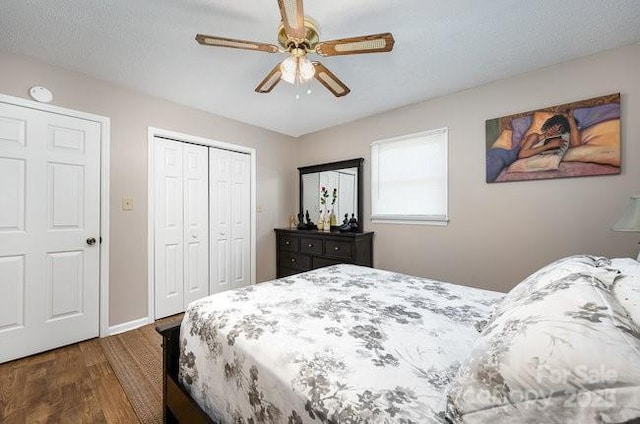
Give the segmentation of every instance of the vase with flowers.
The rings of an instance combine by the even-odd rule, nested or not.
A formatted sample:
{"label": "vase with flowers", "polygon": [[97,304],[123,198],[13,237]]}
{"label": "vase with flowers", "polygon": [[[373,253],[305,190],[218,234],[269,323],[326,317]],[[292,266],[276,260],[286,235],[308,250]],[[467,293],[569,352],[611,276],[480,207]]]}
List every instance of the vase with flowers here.
{"label": "vase with flowers", "polygon": [[[318,230],[320,231],[325,230],[324,225],[328,223],[328,211],[324,212],[327,205],[327,200],[329,196],[328,189],[322,185],[320,195],[320,202],[322,206],[320,210],[318,222]],[[330,227],[330,224],[325,226]],[[331,228],[327,228],[326,230],[328,230]]]}
{"label": "vase with flowers", "polygon": [[323,231],[324,229],[324,215],[322,210],[320,210],[319,213],[319,217],[317,222],[316,225],[318,231]]}

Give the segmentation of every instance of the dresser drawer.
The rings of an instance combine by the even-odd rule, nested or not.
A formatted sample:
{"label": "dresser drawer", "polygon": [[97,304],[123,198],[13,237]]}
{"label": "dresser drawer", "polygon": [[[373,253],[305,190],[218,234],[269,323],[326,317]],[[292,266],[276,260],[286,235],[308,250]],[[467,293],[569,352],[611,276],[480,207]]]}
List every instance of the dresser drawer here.
{"label": "dresser drawer", "polygon": [[345,241],[329,240],[325,240],[325,256],[330,257],[350,259],[352,258],[352,251],[353,243]]}
{"label": "dresser drawer", "polygon": [[279,249],[282,251],[290,251],[295,252],[299,251],[300,245],[300,237],[293,235],[285,234],[281,234],[278,239]]}
{"label": "dresser drawer", "polygon": [[342,263],[352,264],[371,267],[373,255],[373,232],[355,233],[345,233],[287,229],[282,229],[275,229],[276,235],[276,274],[278,278],[319,268]]}
{"label": "dresser drawer", "polygon": [[322,247],[323,242],[322,239],[314,238],[300,238],[300,252],[318,255],[322,255],[323,250]]}
{"label": "dresser drawer", "polygon": [[311,269],[310,256],[303,255],[295,253],[287,252],[281,252],[279,259],[279,266],[283,267],[295,269],[302,271],[306,271]]}

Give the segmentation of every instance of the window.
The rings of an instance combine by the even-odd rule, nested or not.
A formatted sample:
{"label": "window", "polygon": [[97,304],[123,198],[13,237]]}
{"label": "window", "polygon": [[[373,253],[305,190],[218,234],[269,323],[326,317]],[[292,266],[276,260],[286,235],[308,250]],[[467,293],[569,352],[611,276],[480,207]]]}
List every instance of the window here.
{"label": "window", "polygon": [[447,224],[447,156],[448,128],[443,128],[375,142],[371,146],[372,220],[390,222]]}

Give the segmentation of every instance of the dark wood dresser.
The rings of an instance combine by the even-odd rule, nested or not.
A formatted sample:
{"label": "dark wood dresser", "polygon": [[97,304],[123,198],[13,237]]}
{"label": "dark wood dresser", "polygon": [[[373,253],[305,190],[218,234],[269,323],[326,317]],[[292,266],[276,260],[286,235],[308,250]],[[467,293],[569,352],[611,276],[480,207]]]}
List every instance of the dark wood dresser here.
{"label": "dark wood dresser", "polygon": [[346,263],[373,267],[373,232],[352,233],[326,232],[311,230],[283,229],[275,229],[276,235],[276,242],[277,278],[283,277],[326,266],[342,263]]}

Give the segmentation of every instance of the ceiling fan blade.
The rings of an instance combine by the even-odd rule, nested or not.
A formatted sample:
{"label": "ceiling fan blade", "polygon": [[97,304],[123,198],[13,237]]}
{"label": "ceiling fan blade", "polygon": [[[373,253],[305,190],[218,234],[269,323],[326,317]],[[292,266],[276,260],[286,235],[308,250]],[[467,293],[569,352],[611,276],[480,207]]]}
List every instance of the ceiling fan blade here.
{"label": "ceiling fan blade", "polygon": [[197,34],[196,37],[197,42],[202,45],[235,48],[241,49],[262,51],[271,53],[275,53],[279,52],[279,48],[275,45],[263,43],[242,40],[219,37],[201,34]]}
{"label": "ceiling fan blade", "polygon": [[394,45],[395,41],[391,33],[382,33],[378,34],[326,41],[318,43],[315,49],[316,53],[323,56],[330,56],[385,52],[391,51]]}
{"label": "ceiling fan blade", "polygon": [[323,85],[337,97],[341,97],[350,93],[350,89],[322,64],[316,61],[312,62],[315,68],[315,73],[314,77]]}
{"label": "ceiling fan blade", "polygon": [[263,80],[256,88],[255,91],[259,93],[268,93],[280,82],[282,74],[280,70],[280,64],[277,64]]}
{"label": "ceiling fan blade", "polygon": [[278,3],[285,31],[288,37],[293,40],[301,43],[305,37],[304,17],[303,4],[303,0],[278,0]]}

